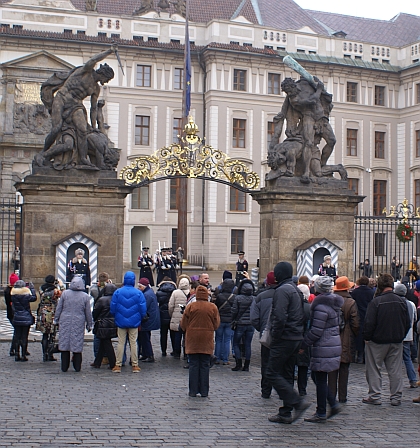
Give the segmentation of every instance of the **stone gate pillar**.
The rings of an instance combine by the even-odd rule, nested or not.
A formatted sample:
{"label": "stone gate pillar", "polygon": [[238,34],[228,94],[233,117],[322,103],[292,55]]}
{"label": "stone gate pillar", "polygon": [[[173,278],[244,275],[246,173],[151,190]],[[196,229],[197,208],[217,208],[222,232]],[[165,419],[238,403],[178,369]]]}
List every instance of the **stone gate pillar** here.
{"label": "stone gate pillar", "polygon": [[22,220],[22,272],[25,278],[30,278],[37,284],[43,284],[45,275],[52,274],[57,275],[56,244],[62,240],[74,235],[81,235],[89,240],[93,240],[97,245],[97,272],[107,271],[113,281],[121,282],[123,275],[123,242],[125,197],[133,188],[125,186],[124,181],[117,179],[116,171],[64,170],[60,172],[49,168],[38,168],[34,174],[25,177],[24,181],[16,184],[16,188],[24,197]]}
{"label": "stone gate pillar", "polygon": [[345,275],[351,278],[354,270],[353,266],[354,224],[354,211],[358,203],[363,201],[364,197],[355,195],[354,191],[348,189],[348,182],[335,179],[321,178],[322,184],[312,183],[303,185],[298,177],[290,178],[281,177],[273,181],[259,191],[251,194],[260,206],[260,278],[265,278],[266,274],[280,261],[287,261],[291,263],[296,274],[297,266],[297,248],[312,238],[321,240],[325,238],[341,248],[338,258],[338,275]]}

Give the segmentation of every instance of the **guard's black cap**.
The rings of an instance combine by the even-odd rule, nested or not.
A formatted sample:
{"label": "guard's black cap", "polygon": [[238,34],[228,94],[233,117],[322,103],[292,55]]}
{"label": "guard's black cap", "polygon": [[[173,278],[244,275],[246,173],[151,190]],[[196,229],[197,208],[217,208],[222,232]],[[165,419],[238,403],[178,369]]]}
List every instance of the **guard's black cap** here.
{"label": "guard's black cap", "polygon": [[246,253],[244,251],[240,251],[239,250],[238,255],[243,255]]}

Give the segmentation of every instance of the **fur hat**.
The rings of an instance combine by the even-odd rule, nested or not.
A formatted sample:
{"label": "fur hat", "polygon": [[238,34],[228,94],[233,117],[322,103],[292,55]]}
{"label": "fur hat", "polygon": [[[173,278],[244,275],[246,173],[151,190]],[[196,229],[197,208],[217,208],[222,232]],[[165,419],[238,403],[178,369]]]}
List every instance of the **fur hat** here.
{"label": "fur hat", "polygon": [[189,289],[190,285],[190,281],[186,278],[181,278],[178,285],[179,289],[184,290],[185,290]]}
{"label": "fur hat", "polygon": [[320,293],[330,293],[334,284],[334,282],[332,278],[328,276],[320,276],[315,280],[314,285],[315,291],[319,292]]}
{"label": "fur hat", "polygon": [[203,299],[208,300],[208,292],[207,288],[201,285],[197,287],[196,292],[196,299]]}
{"label": "fur hat", "polygon": [[50,284],[54,284],[55,282],[55,277],[52,275],[47,275],[45,278],[45,282]]}
{"label": "fur hat", "polygon": [[9,283],[12,287],[19,279],[19,276],[17,274],[13,273],[12,273],[9,278]]}
{"label": "fur hat", "polygon": [[83,249],[79,248],[75,250],[75,256],[80,255],[82,255],[83,256],[85,252]]}
{"label": "fur hat", "polygon": [[24,288],[25,286],[25,282],[23,280],[19,280],[15,282],[14,287],[17,288]]}
{"label": "fur hat", "polygon": [[398,283],[394,288],[394,293],[400,296],[405,297],[407,292],[407,290],[406,286],[400,283]]}

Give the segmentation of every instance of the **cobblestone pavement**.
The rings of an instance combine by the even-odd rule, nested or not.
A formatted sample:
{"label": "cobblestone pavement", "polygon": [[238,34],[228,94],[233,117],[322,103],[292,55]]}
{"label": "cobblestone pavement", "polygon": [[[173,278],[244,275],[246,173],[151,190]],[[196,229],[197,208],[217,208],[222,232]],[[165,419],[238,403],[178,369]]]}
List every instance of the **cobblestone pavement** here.
{"label": "cobblestone pavement", "polygon": [[[255,334],[250,372],[232,372],[229,366],[218,365],[211,369],[209,398],[188,398],[188,370],[183,369],[184,361],[160,356],[158,332],[153,332],[153,343],[157,363],[141,363],[142,372],[133,375],[129,366],[123,368],[121,374],[114,374],[103,366],[99,371],[88,366],[93,359],[92,342],[85,342],[82,371],[76,374],[71,367],[67,373],[61,373],[59,362],[41,363],[41,346],[39,342],[29,343],[30,358],[28,363],[17,363],[9,354],[9,343],[3,333],[4,325],[0,329],[2,340],[0,347],[1,366],[0,375],[0,447],[64,447],[73,446],[94,447],[98,446],[117,447],[326,447],[410,447],[419,446],[418,426],[420,406],[412,403],[412,399],[418,396],[420,389],[409,389],[406,377],[402,406],[390,407],[387,376],[384,375],[384,394],[382,406],[363,405],[361,401],[367,391],[363,365],[352,364],[350,375],[349,400],[342,413],[323,425],[307,423],[300,419],[292,425],[282,425],[268,422],[267,417],[277,412],[279,400],[274,397],[266,401],[260,397],[259,344]],[[308,416],[315,411],[315,386],[309,381],[308,398],[313,404],[307,412]]]}

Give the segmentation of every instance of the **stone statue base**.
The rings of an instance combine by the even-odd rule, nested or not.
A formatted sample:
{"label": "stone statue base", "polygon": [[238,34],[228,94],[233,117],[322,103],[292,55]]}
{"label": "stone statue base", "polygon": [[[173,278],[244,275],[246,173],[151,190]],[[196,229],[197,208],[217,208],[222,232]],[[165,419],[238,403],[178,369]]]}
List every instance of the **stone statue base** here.
{"label": "stone statue base", "polygon": [[123,274],[123,243],[125,198],[133,189],[124,185],[124,181],[118,179],[115,171],[66,170],[58,172],[52,168],[36,167],[33,175],[28,175],[23,182],[16,183],[16,188],[24,197],[22,220],[22,263],[21,270],[25,280],[31,279],[38,286],[43,283],[46,275],[51,274],[57,275],[59,261],[56,249],[57,242],[75,233],[80,233],[97,243],[97,272],[108,272],[112,281],[121,282]]}
{"label": "stone statue base", "polygon": [[292,264],[296,274],[298,265],[302,261],[297,258],[299,249],[304,247],[308,243],[326,239],[338,247],[338,275],[345,275],[353,279],[354,267],[353,253],[354,237],[354,220],[355,208],[365,197],[355,195],[353,191],[348,189],[348,182],[331,178],[323,178],[321,183],[302,184],[299,178],[291,178],[281,177],[266,183],[266,187],[251,195],[260,204],[260,279],[264,279],[267,273],[272,270],[278,261],[287,261]]}

